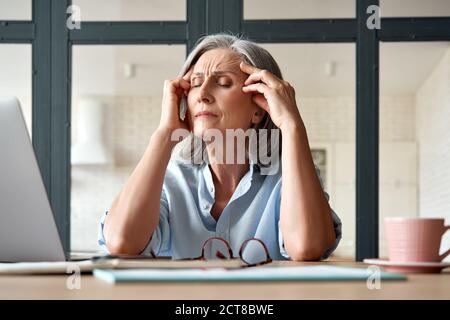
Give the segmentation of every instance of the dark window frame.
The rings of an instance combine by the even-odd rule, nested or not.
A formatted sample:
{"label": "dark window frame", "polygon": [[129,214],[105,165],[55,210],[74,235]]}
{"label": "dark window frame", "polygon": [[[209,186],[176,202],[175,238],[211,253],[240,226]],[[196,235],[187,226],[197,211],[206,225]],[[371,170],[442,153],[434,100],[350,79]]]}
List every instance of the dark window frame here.
{"label": "dark window frame", "polygon": [[257,42],[264,43],[312,43],[340,42],[356,44],[356,227],[356,260],[361,261],[365,258],[378,257],[378,202],[379,102],[379,42],[432,41],[450,41],[450,17],[433,17],[381,18],[381,30],[369,30],[366,26],[367,15],[366,8],[371,5],[379,5],[379,0],[356,0],[356,18],[342,19],[301,19],[243,20],[243,0],[187,0],[187,21],[91,22],[82,22],[82,30],[67,30],[66,25],[66,8],[71,4],[71,0],[33,0],[32,21],[0,21],[0,43],[32,43],[32,93],[33,97],[32,118],[33,144],[48,195],[66,254],[70,254],[70,200],[71,74],[71,46],[77,44],[186,44],[188,53],[193,47],[198,38],[206,34],[227,31],[244,35]]}

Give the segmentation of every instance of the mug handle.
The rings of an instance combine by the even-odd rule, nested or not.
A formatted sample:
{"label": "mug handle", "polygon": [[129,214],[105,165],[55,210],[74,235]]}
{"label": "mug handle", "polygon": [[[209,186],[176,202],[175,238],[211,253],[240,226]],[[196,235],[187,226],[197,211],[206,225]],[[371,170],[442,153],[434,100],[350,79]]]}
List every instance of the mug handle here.
{"label": "mug handle", "polygon": [[[439,261],[441,261],[447,257],[450,253],[450,247],[448,250],[441,255],[439,257]],[[449,226],[445,226],[445,228],[443,234],[444,235],[449,229],[450,231],[450,224]]]}

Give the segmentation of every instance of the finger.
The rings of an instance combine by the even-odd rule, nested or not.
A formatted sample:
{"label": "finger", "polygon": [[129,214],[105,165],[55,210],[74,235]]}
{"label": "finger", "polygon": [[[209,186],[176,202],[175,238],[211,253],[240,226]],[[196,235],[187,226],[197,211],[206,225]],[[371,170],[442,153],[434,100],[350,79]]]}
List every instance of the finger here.
{"label": "finger", "polygon": [[242,90],[245,92],[253,92],[257,91],[258,92],[264,94],[268,93],[269,88],[266,84],[262,83],[255,83],[257,84],[252,84],[242,87]]}
{"label": "finger", "polygon": [[185,85],[183,86],[184,90],[184,95],[187,96],[188,96],[189,91],[191,86],[191,76],[193,72],[193,68],[192,66],[182,78],[183,81],[187,81],[185,82],[189,85]]}
{"label": "finger", "polygon": [[246,73],[249,74],[250,74],[257,72],[262,70],[258,68],[247,63],[243,61],[241,61],[240,66],[241,70]]}
{"label": "finger", "polygon": [[262,70],[254,73],[249,76],[244,83],[244,85],[247,85],[252,83],[261,82],[261,81],[272,86],[282,83],[282,80],[270,72],[266,70]]}
{"label": "finger", "polygon": [[261,81],[260,80],[260,75],[258,73],[254,73],[252,74],[245,80],[244,85],[247,85]]}
{"label": "finger", "polygon": [[167,84],[168,84],[176,88],[182,87],[186,87],[188,84],[190,87],[190,82],[180,77],[181,78],[176,78],[169,80],[167,80]]}
{"label": "finger", "polygon": [[190,82],[190,79],[193,72],[193,69],[192,66],[182,78],[185,80]]}
{"label": "finger", "polygon": [[169,82],[169,83],[173,89],[170,90],[178,94],[178,92],[185,93],[189,92],[189,91],[191,87],[190,83],[188,81],[181,78],[177,78],[170,81]]}
{"label": "finger", "polygon": [[267,101],[263,95],[261,94],[255,94],[252,98],[253,101],[260,107],[264,110],[269,113],[269,105]]}
{"label": "finger", "polygon": [[271,87],[274,87],[280,83],[281,83],[281,80],[270,72],[266,70],[262,70],[252,74],[248,77],[244,83],[246,85],[253,83],[259,82],[263,82]]}
{"label": "finger", "polygon": [[183,95],[187,96],[190,89],[190,85],[187,81],[180,78],[172,80],[171,79],[168,83],[168,88],[169,92],[170,92],[178,96],[178,97],[182,97]]}
{"label": "finger", "polygon": [[[254,66],[248,64],[242,61],[240,65],[241,70],[248,74],[250,74],[249,78],[251,77],[257,79],[256,81],[262,81],[266,83],[266,84],[273,85],[277,82],[282,81],[279,78],[269,71],[268,70],[260,69]],[[247,84],[247,80],[246,79],[245,84]]]}
{"label": "finger", "polygon": [[256,83],[258,84],[252,84],[244,87],[241,89],[245,92],[258,92],[257,94],[253,95],[252,99],[258,106],[262,108],[266,111],[269,112],[269,105],[267,100],[265,96],[268,94],[269,89],[265,84],[261,83]]}
{"label": "finger", "polygon": [[178,84],[180,87],[186,90],[190,89],[191,86],[189,81],[188,81],[184,79],[179,79]]}

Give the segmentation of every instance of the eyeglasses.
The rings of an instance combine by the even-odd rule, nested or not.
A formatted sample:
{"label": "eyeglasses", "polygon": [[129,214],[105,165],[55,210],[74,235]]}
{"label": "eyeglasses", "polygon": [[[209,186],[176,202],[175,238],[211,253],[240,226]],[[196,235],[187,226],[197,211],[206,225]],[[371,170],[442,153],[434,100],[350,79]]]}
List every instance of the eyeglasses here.
{"label": "eyeglasses", "polygon": [[[252,267],[267,264],[272,262],[269,252],[265,244],[262,240],[255,238],[249,238],[243,242],[239,250],[239,258],[245,264],[241,267]],[[236,259],[233,254],[231,247],[228,241],[220,237],[210,237],[203,243],[200,257],[179,259],[180,260],[201,260],[206,261],[218,259],[227,260]],[[92,261],[97,262],[112,259],[136,259],[140,260],[153,259],[162,259],[156,255],[153,250],[150,250],[150,256],[142,255],[116,255],[96,256],[91,258]]]}
{"label": "eyeglasses", "polygon": [[[264,242],[256,238],[249,238],[243,242],[239,250],[239,258],[245,263],[242,267],[252,267],[267,264],[272,262],[268,249]],[[199,257],[182,259],[180,260],[205,260],[224,259],[222,260],[236,259],[233,254],[231,247],[228,241],[220,237],[211,237],[203,243],[201,254]]]}

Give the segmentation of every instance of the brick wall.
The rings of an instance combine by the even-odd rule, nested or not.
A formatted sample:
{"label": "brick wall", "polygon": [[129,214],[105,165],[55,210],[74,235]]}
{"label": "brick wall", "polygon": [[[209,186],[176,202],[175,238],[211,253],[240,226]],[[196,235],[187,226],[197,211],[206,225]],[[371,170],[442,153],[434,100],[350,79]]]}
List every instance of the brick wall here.
{"label": "brick wall", "polygon": [[[116,166],[74,166],[72,170],[72,246],[74,250],[96,249],[96,231],[99,215],[105,211],[135,165],[144,151],[151,134],[159,122],[160,114],[160,97],[129,97],[121,96],[119,97],[90,97],[96,99],[100,99],[106,103],[104,131],[106,144],[114,154]],[[355,99],[350,97],[305,97],[298,99],[300,111],[307,127],[309,138],[312,146],[325,144],[331,148],[331,165],[330,188],[331,204],[344,222],[344,236],[340,247],[336,252],[345,255],[352,256],[354,251],[355,199],[354,173],[355,169]],[[410,142],[415,140],[414,127],[414,97],[386,97],[382,99],[380,116],[381,128],[380,132],[382,142]],[[72,121],[72,143],[76,143],[77,123],[77,99],[74,99]]]}
{"label": "brick wall", "polygon": [[[417,139],[419,146],[419,159],[420,165],[418,173],[420,180],[419,208],[420,216],[427,217],[445,217],[448,225],[450,222],[450,51],[449,49],[434,70],[417,93],[416,98],[416,111]],[[442,249],[450,247],[450,232],[443,238]],[[450,261],[450,256],[447,260]]]}

